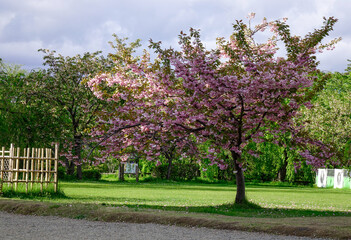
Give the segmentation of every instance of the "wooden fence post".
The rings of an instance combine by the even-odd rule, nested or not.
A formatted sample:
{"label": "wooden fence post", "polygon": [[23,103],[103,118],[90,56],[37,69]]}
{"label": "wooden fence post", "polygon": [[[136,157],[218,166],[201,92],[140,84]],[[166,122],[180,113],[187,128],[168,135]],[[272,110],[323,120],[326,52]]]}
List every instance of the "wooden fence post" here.
{"label": "wooden fence post", "polygon": [[13,162],[14,152],[14,148],[13,144],[10,145],[10,149],[9,156],[10,156],[9,163],[9,171],[11,172],[8,172],[8,179],[10,182],[11,190],[13,190],[13,164],[14,160]]}
{"label": "wooden fence post", "polygon": [[44,177],[43,179],[44,175],[43,177],[44,173],[44,158],[45,160],[44,153],[44,148],[41,148],[40,150],[41,154],[40,161],[40,191],[43,192],[43,185]]}
{"label": "wooden fence post", "polygon": [[16,159],[15,157],[14,166],[15,166],[13,170],[14,170],[15,174],[14,174],[15,176],[15,180],[14,178],[15,184],[15,191],[17,191],[18,184],[19,174],[19,163],[20,153],[20,149],[18,146],[17,150]]}
{"label": "wooden fence post", "polygon": [[0,173],[0,179],[3,180],[4,175],[3,170],[4,172],[4,168],[5,164],[4,166],[5,157],[4,159],[5,155],[5,147],[2,147],[1,158],[2,156],[0,170],[1,170]]}
{"label": "wooden fence post", "polygon": [[49,149],[49,156],[48,154],[49,158],[49,160],[48,167],[49,165],[48,172],[48,178],[50,182],[52,178],[51,179],[52,173],[52,149]]}
{"label": "wooden fence post", "polygon": [[45,186],[47,189],[48,185],[48,179],[49,181],[48,176],[49,171],[48,166],[48,156],[49,158],[48,154],[49,152],[47,148],[45,150]]}
{"label": "wooden fence post", "polygon": [[4,159],[5,153],[5,147],[2,147],[1,157],[2,157],[0,165],[0,194],[2,194],[3,181],[4,175],[4,168],[5,164],[4,166],[5,157]]}
{"label": "wooden fence post", "polygon": [[26,175],[26,171],[24,170],[26,170],[27,158],[27,149],[25,148],[23,149],[24,153],[22,158],[21,156],[22,163],[23,162],[21,171],[22,173],[22,181],[25,182]]}
{"label": "wooden fence post", "polygon": [[59,152],[59,143],[55,143],[55,149],[54,166],[54,191],[57,192],[58,186],[58,168]]}
{"label": "wooden fence post", "polygon": [[29,171],[29,164],[30,152],[30,148],[27,148],[26,161],[26,175],[25,179],[26,183],[26,193],[28,193],[28,187]]}
{"label": "wooden fence post", "polygon": [[40,159],[39,161],[40,155],[40,149],[37,148],[35,149],[36,153],[36,175],[35,180],[38,184],[39,183],[40,169]]}
{"label": "wooden fence post", "polygon": [[35,160],[34,162],[35,154],[35,150],[36,149],[32,148],[32,152],[31,156],[32,154],[31,165],[31,191],[33,188],[33,182],[35,178],[34,179],[35,173]]}

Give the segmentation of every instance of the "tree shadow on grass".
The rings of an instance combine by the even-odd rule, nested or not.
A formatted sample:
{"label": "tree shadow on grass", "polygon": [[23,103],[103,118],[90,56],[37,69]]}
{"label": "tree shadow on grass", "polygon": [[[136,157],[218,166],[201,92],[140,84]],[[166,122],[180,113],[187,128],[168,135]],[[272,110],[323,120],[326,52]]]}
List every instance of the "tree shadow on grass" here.
{"label": "tree shadow on grass", "polygon": [[235,185],[223,185],[207,184],[209,185],[203,184],[188,184],[166,183],[141,183],[119,182],[98,181],[96,182],[64,182],[60,185],[64,188],[66,187],[71,188],[78,188],[101,189],[116,189],[120,188],[143,189],[150,189],[177,190],[200,191],[231,191],[229,192],[235,191],[236,187]]}
{"label": "tree shadow on grass", "polygon": [[140,204],[107,204],[103,203],[103,205],[114,207],[126,207],[131,208],[137,211],[144,209],[151,209],[167,211],[173,211],[191,213],[207,213],[238,217],[242,217],[267,218],[281,218],[304,217],[325,217],[344,216],[351,217],[351,212],[341,211],[318,210],[300,209],[272,208],[265,208],[253,203],[247,201],[242,204],[236,204],[232,203],[210,206],[175,206]]}

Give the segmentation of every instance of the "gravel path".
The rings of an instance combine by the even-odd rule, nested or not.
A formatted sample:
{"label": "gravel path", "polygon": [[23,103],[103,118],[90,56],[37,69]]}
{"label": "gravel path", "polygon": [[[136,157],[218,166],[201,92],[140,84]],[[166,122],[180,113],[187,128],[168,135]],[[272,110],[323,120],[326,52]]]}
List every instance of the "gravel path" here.
{"label": "gravel path", "polygon": [[134,240],[154,240],[165,239],[169,240],[196,239],[202,240],[247,239],[258,239],[262,240],[275,239],[302,240],[311,238],[291,237],[236,231],[218,230],[202,228],[190,228],[152,224],[115,223],[100,222],[63,218],[48,216],[30,216],[18,215],[0,212],[0,239],[7,240],[14,239],[18,240],[25,239],[56,239],[60,240],[71,239],[83,239],[85,240],[92,239],[96,240],[101,239],[107,240],[112,239],[125,240],[123,239]]}

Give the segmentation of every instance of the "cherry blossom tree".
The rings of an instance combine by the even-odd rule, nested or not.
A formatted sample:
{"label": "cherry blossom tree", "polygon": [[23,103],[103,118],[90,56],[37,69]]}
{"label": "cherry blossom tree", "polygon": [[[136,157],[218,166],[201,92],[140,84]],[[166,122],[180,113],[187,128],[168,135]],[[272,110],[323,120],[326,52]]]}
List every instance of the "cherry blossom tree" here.
{"label": "cherry blossom tree", "polygon": [[107,108],[101,111],[99,121],[91,135],[97,139],[97,145],[91,149],[93,150],[98,147],[102,155],[98,158],[95,157],[97,163],[104,162],[107,156],[112,156],[118,158],[122,161],[127,161],[129,155],[136,152],[139,156],[143,156],[149,160],[156,160],[160,154],[167,158],[168,165],[167,178],[170,179],[171,173],[172,163],[178,153],[185,152],[190,153],[196,151],[195,143],[190,134],[185,134],[172,129],[173,125],[167,122],[166,108],[171,106],[166,103],[172,100],[165,90],[161,82],[159,82],[156,74],[160,69],[157,62],[151,63],[149,55],[146,51],[141,57],[134,57],[135,48],[140,46],[139,40],[132,42],[129,46],[125,43],[126,39],[121,39],[116,36],[116,44],[110,43],[117,53],[109,55],[114,60],[115,68],[111,73],[99,75],[88,82],[88,86],[93,90],[96,97],[109,103]]}
{"label": "cherry blossom tree", "polygon": [[[199,31],[191,29],[189,35],[182,33],[178,36],[181,50],[161,49],[161,43],[150,42],[159,56],[152,64],[147,53],[139,58],[133,58],[131,54],[125,56],[124,61],[113,73],[98,76],[89,82],[90,86],[95,92],[96,96],[116,104],[116,111],[105,112],[100,119],[101,126],[93,133],[100,138],[100,142],[110,152],[117,152],[131,145],[142,151],[151,158],[152,154],[159,154],[160,146],[170,135],[181,139],[191,135],[195,136],[198,142],[210,141],[214,147],[210,148],[206,157],[223,170],[229,165],[217,156],[223,149],[230,152],[230,163],[235,169],[237,189],[235,203],[243,203],[245,199],[245,182],[244,177],[245,161],[242,157],[242,152],[250,141],[262,142],[266,133],[276,136],[288,132],[295,141],[301,144],[311,144],[317,147],[324,147],[321,143],[310,140],[306,141],[299,133],[303,126],[296,127],[293,120],[302,105],[309,106],[309,96],[314,86],[317,71],[316,51],[333,47],[334,42],[324,45],[320,44],[323,38],[331,31],[336,19],[332,18],[326,19],[322,28],[308,34],[304,38],[291,35],[286,19],[268,22],[265,18],[261,24],[251,28],[251,21],[254,15],[252,13],[248,24],[238,20],[233,26],[235,31],[228,41],[218,38],[218,49],[207,51],[200,39]],[[328,156],[323,150],[316,156],[307,151],[301,154],[308,159],[310,164],[321,165]],[[259,32],[266,32],[271,29],[272,35],[266,42],[258,43],[255,37]],[[285,57],[278,56],[278,41],[283,42],[287,53]],[[150,133],[160,133],[160,139],[150,137]]]}
{"label": "cherry blossom tree", "polygon": [[[193,133],[201,139],[210,140],[218,147],[213,150],[212,159],[221,169],[227,166],[215,156],[223,149],[230,150],[235,169],[237,189],[236,203],[242,203],[245,199],[245,187],[243,170],[245,166],[245,159],[241,158],[242,151],[250,141],[260,142],[267,132],[278,137],[281,133],[290,132],[297,143],[303,143],[304,139],[298,134],[300,129],[295,126],[293,120],[301,105],[309,106],[308,97],[308,89],[312,89],[316,76],[318,63],[314,55],[317,49],[331,47],[331,45],[320,45],[321,40],[331,31],[336,21],[333,17],[325,20],[323,27],[303,37],[291,36],[289,27],[284,20],[270,22],[264,21],[252,29],[241,21],[234,24],[234,33],[228,42],[223,39],[218,39],[219,47],[217,51],[207,51],[200,40],[199,32],[192,29],[190,35],[180,34],[181,51],[163,51],[155,45],[164,57],[168,57],[171,66],[169,74],[163,74],[160,80],[171,90],[174,86],[181,85],[172,94],[176,100],[175,106],[170,109],[169,115],[174,119],[173,124],[187,132]],[[303,152],[304,157],[308,158],[310,164],[322,164],[328,156],[323,152],[317,156],[313,156],[308,152]],[[257,43],[254,37],[258,32],[270,29],[274,35],[264,43]],[[283,58],[277,55],[277,45],[279,40],[284,42],[287,56]],[[321,143],[308,140],[305,144],[313,144],[318,147],[323,147]]]}

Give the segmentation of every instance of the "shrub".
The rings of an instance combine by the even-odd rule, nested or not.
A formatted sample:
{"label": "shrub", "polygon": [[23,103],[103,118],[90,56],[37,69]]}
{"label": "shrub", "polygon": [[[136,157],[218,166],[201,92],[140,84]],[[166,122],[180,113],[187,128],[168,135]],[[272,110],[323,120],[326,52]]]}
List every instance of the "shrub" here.
{"label": "shrub", "polygon": [[69,180],[67,181],[77,180],[77,176],[76,172],[72,175],[67,175],[66,170],[66,168],[62,166],[58,167],[58,179],[61,180]]}
{"label": "shrub", "polygon": [[102,175],[101,174],[99,171],[100,170],[94,169],[86,169],[88,170],[83,170],[82,172],[82,176],[83,180],[100,180]]}
{"label": "shrub", "polygon": [[174,164],[171,174],[171,178],[175,180],[191,180],[195,178],[200,176],[199,165],[195,163],[178,163]]}
{"label": "shrub", "polygon": [[58,168],[58,179],[61,180],[65,179],[66,171],[65,167],[61,166],[59,167]]}
{"label": "shrub", "polygon": [[[195,163],[185,163],[175,162],[177,163],[173,163],[171,173],[171,179],[169,180],[191,180],[195,178],[200,176],[200,174],[199,165]],[[152,176],[162,179],[166,179],[167,175],[168,165],[166,164],[162,164],[162,165],[154,167],[152,170]]]}
{"label": "shrub", "polygon": [[163,164],[162,165],[156,166],[151,170],[151,175],[154,177],[161,179],[166,179],[167,173],[167,165]]}

